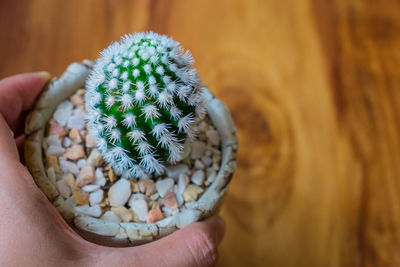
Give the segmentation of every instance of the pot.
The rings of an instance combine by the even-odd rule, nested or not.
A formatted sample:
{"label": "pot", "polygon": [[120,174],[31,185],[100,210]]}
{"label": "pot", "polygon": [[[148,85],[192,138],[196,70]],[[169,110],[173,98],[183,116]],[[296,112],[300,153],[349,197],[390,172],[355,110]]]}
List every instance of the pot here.
{"label": "pot", "polygon": [[218,212],[227,191],[227,188],[236,167],[237,140],[235,127],[229,112],[224,104],[207,90],[204,94],[204,98],[208,115],[219,133],[222,141],[221,148],[221,164],[216,178],[197,201],[191,203],[190,207],[175,215],[170,216],[153,223],[128,222],[124,223],[108,222],[88,216],[76,213],[71,205],[58,193],[54,180],[50,179],[46,172],[42,146],[46,126],[58,104],[65,100],[81,88],[85,88],[85,82],[93,64],[90,60],[85,60],[81,63],[72,63],[59,78],[55,78],[46,86],[34,105],[26,121],[25,130],[26,138],[24,149],[26,164],[37,185],[56,208],[70,226],[85,239],[94,243],[110,246],[130,246],[142,244],[165,236],[185,226],[208,217]]}

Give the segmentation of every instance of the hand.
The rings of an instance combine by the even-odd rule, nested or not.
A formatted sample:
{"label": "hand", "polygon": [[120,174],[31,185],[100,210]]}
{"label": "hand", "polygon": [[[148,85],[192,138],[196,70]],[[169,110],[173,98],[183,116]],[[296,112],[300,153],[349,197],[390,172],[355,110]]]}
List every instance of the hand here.
{"label": "hand", "polygon": [[44,72],[16,75],[0,81],[0,201],[0,266],[62,266],[66,265],[81,266],[207,266],[215,264],[217,257],[217,247],[223,237],[225,228],[223,220],[219,217],[214,217],[202,222],[188,226],[162,239],[145,245],[129,248],[110,248],[89,243],[76,234],[65,222],[56,210],[37,187],[27,169],[21,164],[17,147],[21,147],[23,143],[23,135],[19,132],[21,128],[21,113],[29,108],[37,95],[49,78],[49,74]]}

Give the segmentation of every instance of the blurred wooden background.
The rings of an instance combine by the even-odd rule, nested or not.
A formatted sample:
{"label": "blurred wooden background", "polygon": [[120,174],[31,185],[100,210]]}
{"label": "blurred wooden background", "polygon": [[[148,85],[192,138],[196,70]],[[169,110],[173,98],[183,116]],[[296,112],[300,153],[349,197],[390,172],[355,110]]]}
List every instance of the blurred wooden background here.
{"label": "blurred wooden background", "polygon": [[198,71],[211,90],[229,106],[237,126],[240,143],[238,168],[221,214],[227,221],[228,230],[220,250],[219,266],[400,266],[400,2],[392,0],[379,1],[343,0],[280,0],[162,1],[82,0],[0,0],[0,78],[25,71],[47,70],[58,76],[70,62],[96,58],[100,50],[124,33],[151,30],[170,35],[192,51]]}

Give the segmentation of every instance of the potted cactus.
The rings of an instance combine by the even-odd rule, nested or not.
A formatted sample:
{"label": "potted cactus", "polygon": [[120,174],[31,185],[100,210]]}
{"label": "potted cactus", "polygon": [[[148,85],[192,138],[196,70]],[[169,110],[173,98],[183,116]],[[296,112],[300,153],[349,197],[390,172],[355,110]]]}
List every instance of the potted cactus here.
{"label": "potted cactus", "polygon": [[211,94],[202,82],[193,67],[193,59],[190,53],[182,49],[177,42],[166,36],[150,32],[127,35],[120,42],[112,44],[102,52],[95,64],[87,60],[81,64],[73,63],[59,79],[54,79],[43,92],[27,119],[25,153],[27,165],[37,184],[70,225],[85,238],[96,243],[117,246],[135,245],[162,237],[186,225],[205,218],[218,211],[236,165],[237,142],[233,123],[225,105]]}

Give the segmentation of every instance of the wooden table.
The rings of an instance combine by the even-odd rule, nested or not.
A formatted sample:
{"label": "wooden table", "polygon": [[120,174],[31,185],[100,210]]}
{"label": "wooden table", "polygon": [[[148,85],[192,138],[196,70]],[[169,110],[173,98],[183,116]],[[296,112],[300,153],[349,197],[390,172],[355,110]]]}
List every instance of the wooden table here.
{"label": "wooden table", "polygon": [[393,0],[378,1],[344,0],[291,0],[152,1],[48,0],[0,0],[0,29],[2,36],[0,43],[0,77],[27,71],[46,70],[58,76],[70,62],[96,58],[100,50],[124,33],[152,30],[172,36],[193,52],[198,71],[211,90],[229,106],[237,126],[240,143],[237,172],[232,182],[222,212],[229,228],[220,250],[219,266],[400,266],[400,3]]}

